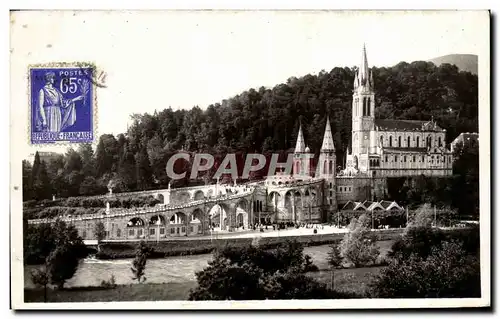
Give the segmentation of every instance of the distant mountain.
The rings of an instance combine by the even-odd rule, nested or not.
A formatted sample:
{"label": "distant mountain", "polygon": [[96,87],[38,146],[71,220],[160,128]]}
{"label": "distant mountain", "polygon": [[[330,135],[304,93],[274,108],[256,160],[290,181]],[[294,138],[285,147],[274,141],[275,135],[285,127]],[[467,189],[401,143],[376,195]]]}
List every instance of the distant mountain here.
{"label": "distant mountain", "polygon": [[469,54],[451,54],[427,60],[430,62],[433,62],[437,67],[443,63],[447,63],[456,65],[461,71],[468,71],[474,74],[477,74],[478,64],[478,59],[477,55]]}

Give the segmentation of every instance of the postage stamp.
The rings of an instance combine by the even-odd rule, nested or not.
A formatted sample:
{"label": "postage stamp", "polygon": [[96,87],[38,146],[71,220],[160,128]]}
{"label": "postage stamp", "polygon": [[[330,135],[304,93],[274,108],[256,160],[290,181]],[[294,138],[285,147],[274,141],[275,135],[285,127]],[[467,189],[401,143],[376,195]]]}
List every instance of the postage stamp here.
{"label": "postage stamp", "polygon": [[77,143],[90,143],[94,141],[96,116],[95,112],[96,98],[94,75],[96,70],[93,65],[73,64],[54,64],[30,66],[29,70],[30,138],[31,144]]}

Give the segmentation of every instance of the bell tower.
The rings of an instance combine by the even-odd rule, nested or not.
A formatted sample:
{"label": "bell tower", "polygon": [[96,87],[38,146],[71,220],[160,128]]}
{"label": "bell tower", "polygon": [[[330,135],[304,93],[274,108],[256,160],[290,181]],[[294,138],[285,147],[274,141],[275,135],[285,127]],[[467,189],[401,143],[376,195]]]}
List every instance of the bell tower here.
{"label": "bell tower", "polygon": [[374,130],[374,122],[375,100],[373,81],[373,75],[370,69],[369,71],[365,44],[363,46],[361,63],[355,75],[353,95],[352,114],[352,155],[359,158],[360,154],[368,154],[370,150],[370,132]]}

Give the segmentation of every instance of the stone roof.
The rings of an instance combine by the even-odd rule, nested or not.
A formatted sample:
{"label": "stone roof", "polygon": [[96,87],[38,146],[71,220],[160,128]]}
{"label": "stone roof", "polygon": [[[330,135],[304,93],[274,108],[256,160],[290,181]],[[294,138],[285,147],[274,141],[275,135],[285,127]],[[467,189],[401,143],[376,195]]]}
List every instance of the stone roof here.
{"label": "stone roof", "polygon": [[297,153],[301,153],[305,152],[305,143],[303,134],[301,124],[299,127],[299,131],[297,139],[296,146],[294,152]]}
{"label": "stone roof", "polygon": [[427,153],[428,151],[428,149],[427,148],[407,147],[383,147],[383,152],[386,153]]}
{"label": "stone roof", "polygon": [[331,128],[329,117],[327,117],[327,121],[326,125],[325,130],[321,151],[334,151],[335,149]]}
{"label": "stone roof", "polygon": [[443,129],[434,122],[430,121],[405,120],[380,119],[379,119],[375,119],[374,124],[377,129],[383,131],[443,131]]}

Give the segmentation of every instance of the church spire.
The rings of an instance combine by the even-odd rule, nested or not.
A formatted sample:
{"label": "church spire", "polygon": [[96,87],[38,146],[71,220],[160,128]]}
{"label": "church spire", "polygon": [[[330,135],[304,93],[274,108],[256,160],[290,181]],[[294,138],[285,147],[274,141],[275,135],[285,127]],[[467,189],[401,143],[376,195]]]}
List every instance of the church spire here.
{"label": "church spire", "polygon": [[298,135],[295,149],[295,153],[301,153],[305,152],[305,143],[302,130],[301,123],[300,123],[299,127],[299,131]]}
{"label": "church spire", "polygon": [[360,64],[359,73],[359,80],[361,85],[369,85],[369,79],[370,81],[369,74],[368,62],[367,59],[366,48],[365,44],[363,44],[362,57],[361,66]]}
{"label": "church spire", "polygon": [[329,151],[334,151],[335,149],[333,138],[331,130],[330,120],[328,115],[324,136],[324,137],[321,149],[322,152]]}

